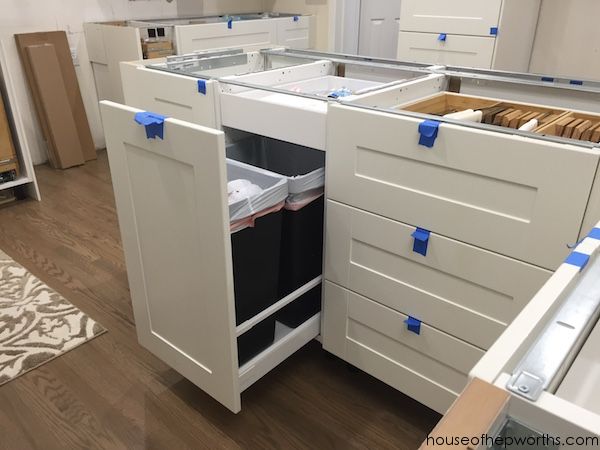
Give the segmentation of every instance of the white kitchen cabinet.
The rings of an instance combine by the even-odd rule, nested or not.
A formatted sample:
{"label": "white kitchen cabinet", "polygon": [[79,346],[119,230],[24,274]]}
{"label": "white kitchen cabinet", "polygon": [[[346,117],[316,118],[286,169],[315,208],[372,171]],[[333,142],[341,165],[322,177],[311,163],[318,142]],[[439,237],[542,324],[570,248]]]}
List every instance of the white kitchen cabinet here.
{"label": "white kitchen cabinet", "polygon": [[134,121],[135,114],[141,110],[103,101],[101,110],[107,138],[107,145],[139,341],[148,349],[233,412],[240,412],[241,406],[240,393],[320,333],[320,322],[318,314],[293,330],[278,323],[275,333],[275,341],[270,347],[239,368],[237,338],[250,330],[262,320],[318,284],[318,280],[308,284],[259,315],[236,327],[233,270],[227,190],[225,139],[223,132],[174,119],[164,121],[164,139],[148,139],[145,128]]}
{"label": "white kitchen cabinet", "polygon": [[457,34],[479,36],[490,36],[490,28],[498,26],[503,0],[488,0],[484,2],[476,0],[455,0],[448,2],[433,0],[407,0],[401,2],[400,25],[402,30],[418,32]]}
{"label": "white kitchen cabinet", "polygon": [[281,45],[302,49],[310,48],[314,43],[314,17],[290,14],[266,13],[259,14],[203,17],[195,18],[113,22],[84,24],[86,43],[94,74],[99,99],[124,102],[119,66],[120,61],[138,61],[143,58],[142,41],[149,38],[149,29],[156,33],[159,28],[164,35],[163,39],[172,43],[174,55],[209,49],[223,49],[231,47],[242,47],[249,51]]}
{"label": "white kitchen cabinet", "polygon": [[[247,134],[303,146],[303,151],[325,150],[326,163],[325,259],[322,321],[317,315],[297,329],[278,328],[278,339],[251,364],[235,367],[235,337],[274,312],[266,309],[248,325],[223,324],[229,331],[226,351],[234,355],[223,385],[215,387],[195,373],[198,369],[181,355],[180,348],[200,362],[210,350],[188,346],[182,333],[165,336],[175,344],[167,351],[152,339],[139,335],[143,344],[230,409],[239,411],[239,393],[321,331],[324,348],[439,412],[445,412],[467,383],[469,371],[518,318],[532,297],[569,253],[568,245],[578,242],[583,222],[598,220],[597,195],[598,144],[551,135],[556,121],[577,113],[571,109],[597,110],[599,91],[595,85],[574,86],[561,80],[543,81],[536,76],[439,67],[285,49],[193,59],[187,68],[166,63],[151,66],[123,64],[123,75],[134,106],[175,117],[167,121],[166,133],[178,127],[188,133],[207,133],[218,147]],[[131,122],[132,109],[109,105],[102,108],[126,115],[110,125],[121,134],[112,147],[126,156],[111,156],[111,165],[126,167],[116,170],[115,192],[120,210],[136,211],[132,201],[140,202],[143,213],[150,199],[159,198],[158,210],[169,212],[175,230],[185,241],[202,243],[201,233],[180,223],[182,216],[186,224],[195,207],[184,206],[187,197],[194,204],[203,197],[185,184],[189,176],[166,177],[159,168],[174,172],[172,158],[181,158],[168,142],[145,140],[142,129]],[[547,121],[530,133],[493,123],[473,123],[443,117],[444,111],[498,107],[543,114]],[[138,230],[129,211],[121,225],[125,241],[133,242],[130,250],[134,277],[144,261],[139,249],[159,244],[141,244]],[[132,295],[145,315],[150,286],[132,287]],[[162,154],[150,168],[141,155],[160,147]],[[179,271],[176,262],[168,272],[151,266],[157,281]],[[188,172],[201,163],[216,174],[214,164],[193,159],[184,164]],[[131,182],[139,173],[154,173],[148,180],[137,181],[134,193]],[[194,137],[200,159],[207,137]],[[124,128],[139,135],[125,146]],[[170,205],[169,196],[181,191],[188,193]],[[347,88],[351,95],[334,98],[340,88]],[[181,276],[200,269],[195,261]],[[188,265],[194,246],[182,253]],[[312,289],[321,282],[320,278],[302,289]],[[171,260],[178,250],[164,249]],[[586,370],[572,374],[576,381]],[[234,300],[223,293],[231,308]],[[224,268],[225,282],[232,275]],[[227,58],[240,58],[237,65]],[[195,280],[190,289],[200,289]]]}
{"label": "white kitchen cabinet", "polygon": [[484,1],[472,0],[459,0],[450,2],[439,0],[403,0],[401,6],[397,56],[399,60],[426,62],[436,64],[475,67],[499,70],[524,72],[528,71],[540,6],[540,0],[488,0]]}

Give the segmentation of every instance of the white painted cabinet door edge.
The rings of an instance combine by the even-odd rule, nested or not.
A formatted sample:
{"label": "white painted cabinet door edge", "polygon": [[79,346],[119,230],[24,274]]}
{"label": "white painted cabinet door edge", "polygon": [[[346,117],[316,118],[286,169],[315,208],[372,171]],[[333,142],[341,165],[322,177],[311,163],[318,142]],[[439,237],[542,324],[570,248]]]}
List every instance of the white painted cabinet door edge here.
{"label": "white painted cabinet door edge", "polygon": [[126,260],[139,342],[165,362],[232,411],[239,412],[241,407],[235,331],[235,314],[229,218],[226,197],[227,182],[224,134],[220,131],[169,118],[164,122],[164,139],[147,139],[144,127],[133,121],[137,109],[109,102],[101,102],[101,109]]}

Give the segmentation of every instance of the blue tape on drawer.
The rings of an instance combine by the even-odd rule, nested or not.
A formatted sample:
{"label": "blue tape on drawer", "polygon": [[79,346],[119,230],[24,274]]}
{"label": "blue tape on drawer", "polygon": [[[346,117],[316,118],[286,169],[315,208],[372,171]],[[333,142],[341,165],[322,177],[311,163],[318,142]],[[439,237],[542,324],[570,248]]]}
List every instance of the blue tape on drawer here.
{"label": "blue tape on drawer", "polygon": [[404,322],[406,323],[407,327],[408,330],[418,335],[420,335],[421,327],[421,321],[413,317],[409,316]]}
{"label": "blue tape on drawer", "polygon": [[420,134],[419,145],[422,145],[431,148],[433,147],[438,135],[439,128],[440,122],[433,120],[426,120],[419,124],[418,130]]}
{"label": "blue tape on drawer", "polygon": [[206,95],[207,91],[206,85],[206,81],[204,80],[198,80],[198,92],[202,94]]}
{"label": "blue tape on drawer", "polygon": [[428,246],[430,235],[430,231],[426,230],[422,228],[417,228],[411,235],[414,239],[413,247],[413,251],[427,257]]}
{"label": "blue tape on drawer", "polygon": [[440,33],[438,36],[438,41],[445,42],[447,38],[447,34],[445,33]]}

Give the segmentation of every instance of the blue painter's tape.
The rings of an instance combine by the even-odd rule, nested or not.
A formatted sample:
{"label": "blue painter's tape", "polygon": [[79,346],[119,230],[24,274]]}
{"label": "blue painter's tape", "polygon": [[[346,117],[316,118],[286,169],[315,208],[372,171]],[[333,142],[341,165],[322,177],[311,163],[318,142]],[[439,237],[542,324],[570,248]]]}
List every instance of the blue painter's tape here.
{"label": "blue painter's tape", "polygon": [[233,25],[233,19],[229,19],[227,23],[227,25],[228,29],[232,29]]}
{"label": "blue painter's tape", "polygon": [[542,77],[541,80],[543,82],[553,82],[555,81],[553,77]]}
{"label": "blue painter's tape", "polygon": [[427,257],[428,244],[430,236],[430,231],[426,230],[422,228],[417,228],[411,235],[414,239],[413,247],[413,251]]}
{"label": "blue painter's tape", "polygon": [[578,252],[572,252],[565,261],[565,263],[575,266],[580,268],[580,271],[589,263],[590,255]]}
{"label": "blue painter's tape", "polygon": [[419,320],[413,317],[409,316],[404,322],[407,326],[407,329],[412,332],[418,335],[420,335],[422,322]]}
{"label": "blue painter's tape", "polygon": [[207,91],[206,85],[206,81],[201,79],[199,79],[198,82],[198,92],[204,95],[206,95]]}
{"label": "blue painter's tape", "polygon": [[600,240],[600,228],[593,228],[588,235],[589,238]]}
{"label": "blue painter's tape", "polygon": [[426,120],[419,124],[419,131],[420,135],[419,144],[425,146],[429,148],[433,147],[438,135],[439,128],[440,122],[433,120]]}
{"label": "blue painter's tape", "polygon": [[293,19],[294,22],[298,22],[299,20],[299,16],[294,16]]}
{"label": "blue painter's tape", "polygon": [[438,37],[438,41],[440,41],[445,42],[447,38],[447,34],[445,33],[440,33]]}
{"label": "blue painter's tape", "polygon": [[583,81],[579,80],[570,80],[569,84],[570,83],[572,85],[583,85]]}
{"label": "blue painter's tape", "polygon": [[164,124],[166,117],[162,115],[150,112],[140,112],[135,114],[135,121],[139,124],[145,126],[146,134],[148,139],[153,139],[157,137],[163,140],[164,136]]}
{"label": "blue painter's tape", "polygon": [[498,27],[491,27],[490,30],[490,35],[494,35],[494,36],[498,34]]}

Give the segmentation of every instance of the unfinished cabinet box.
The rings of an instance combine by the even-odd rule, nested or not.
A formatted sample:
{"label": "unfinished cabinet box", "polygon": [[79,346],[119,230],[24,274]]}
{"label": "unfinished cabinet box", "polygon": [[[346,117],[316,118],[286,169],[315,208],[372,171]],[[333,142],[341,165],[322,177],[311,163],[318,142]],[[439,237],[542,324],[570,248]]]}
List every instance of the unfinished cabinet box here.
{"label": "unfinished cabinet box", "polygon": [[499,418],[495,427],[484,431],[494,435],[502,432],[502,425],[517,422],[525,432],[548,436],[548,442],[556,448],[592,448],[597,446],[600,433],[600,397],[598,371],[600,365],[598,347],[600,337],[598,321],[600,263],[598,256],[600,245],[600,223],[592,231],[586,230],[584,239],[573,251],[574,257],[567,259],[533,298],[521,313],[470,373],[470,377],[484,381],[506,393],[508,399],[504,407],[497,411]]}
{"label": "unfinished cabinet box", "polygon": [[[122,62],[164,57],[173,54],[179,55],[197,51],[235,47],[242,47],[249,51],[262,49],[279,45],[302,49],[310,48],[314,41],[314,17],[280,13],[259,13],[177,19],[165,19],[95,23],[84,24],[87,47],[94,74],[99,100],[124,101],[119,65]],[[143,45],[164,46],[159,50],[145,50]]]}

